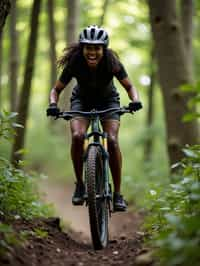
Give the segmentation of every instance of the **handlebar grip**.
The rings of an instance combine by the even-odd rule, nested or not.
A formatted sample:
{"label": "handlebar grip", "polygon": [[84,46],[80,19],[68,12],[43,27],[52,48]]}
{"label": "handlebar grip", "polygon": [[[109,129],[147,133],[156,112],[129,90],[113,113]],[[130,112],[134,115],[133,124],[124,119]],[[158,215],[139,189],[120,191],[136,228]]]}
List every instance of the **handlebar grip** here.
{"label": "handlebar grip", "polygon": [[73,117],[69,115],[70,116],[67,116],[63,117],[63,119],[68,121],[69,120]]}

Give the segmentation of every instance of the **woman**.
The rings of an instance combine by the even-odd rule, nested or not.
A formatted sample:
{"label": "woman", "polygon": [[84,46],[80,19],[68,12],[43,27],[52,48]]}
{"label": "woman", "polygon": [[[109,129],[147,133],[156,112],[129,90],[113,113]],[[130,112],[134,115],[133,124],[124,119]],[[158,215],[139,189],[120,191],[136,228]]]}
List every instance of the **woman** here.
{"label": "woman", "polygon": [[[108,49],[109,38],[107,33],[104,29],[97,26],[89,26],[81,32],[78,44],[66,50],[66,52],[59,61],[59,65],[63,67],[63,70],[50,93],[50,103],[47,111],[47,115],[56,116],[59,111],[57,104],[60,93],[70,81],[74,77],[77,81],[77,86],[72,90],[71,105],[71,110],[76,110],[89,111],[93,109],[101,110],[113,107],[120,107],[119,95],[113,83],[113,77],[115,76],[126,90],[131,101],[130,106],[135,112],[142,107],[137,91],[131,83],[123,66],[118,59],[116,55],[112,50]],[[110,167],[113,179],[114,186],[113,205],[115,211],[125,211],[127,207],[125,201],[120,193],[122,160],[118,140],[118,134],[120,123],[120,119],[118,114],[106,115],[102,122],[103,129],[108,135],[108,150],[110,154]],[[73,205],[82,205],[84,201],[83,197],[85,190],[83,179],[83,159],[82,161],[84,135],[87,130],[90,122],[85,118],[79,115],[72,119],[70,124],[72,136],[71,155],[76,176],[77,181],[75,191],[72,198]]]}

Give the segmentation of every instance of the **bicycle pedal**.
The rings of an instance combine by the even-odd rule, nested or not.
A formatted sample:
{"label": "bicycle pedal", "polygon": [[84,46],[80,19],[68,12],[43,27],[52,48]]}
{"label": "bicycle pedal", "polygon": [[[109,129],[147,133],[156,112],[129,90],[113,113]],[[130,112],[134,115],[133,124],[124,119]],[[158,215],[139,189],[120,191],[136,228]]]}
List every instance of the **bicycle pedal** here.
{"label": "bicycle pedal", "polygon": [[84,203],[84,201],[74,202],[73,200],[72,203],[74,206],[82,206]]}

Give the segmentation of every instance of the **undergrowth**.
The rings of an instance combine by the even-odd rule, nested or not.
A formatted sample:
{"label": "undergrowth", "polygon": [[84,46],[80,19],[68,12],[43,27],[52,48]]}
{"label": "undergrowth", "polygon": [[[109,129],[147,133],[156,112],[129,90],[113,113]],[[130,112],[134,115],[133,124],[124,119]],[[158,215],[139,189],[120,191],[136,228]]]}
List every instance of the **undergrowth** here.
{"label": "undergrowth", "polygon": [[200,215],[200,145],[196,145],[192,147],[187,146],[183,151],[185,154],[185,158],[173,167],[179,167],[179,173],[173,176],[169,185],[153,187],[150,191],[150,198],[149,203],[151,201],[150,214],[146,222],[146,227],[149,232],[153,245],[156,246],[156,253],[159,257],[161,265],[168,266],[180,265],[183,266],[196,266],[200,264],[200,229],[199,225]]}
{"label": "undergrowth", "polygon": [[[1,238],[0,243],[0,252],[6,249],[9,249],[10,244],[14,244],[18,243],[17,238],[12,228],[12,221],[18,219],[24,219],[28,220],[37,217],[47,217],[52,213],[52,209],[50,205],[47,205],[40,202],[35,180],[38,176],[28,174],[20,169],[16,169],[8,160],[3,157],[0,157],[0,234]],[[4,111],[0,113],[0,142],[5,141],[12,141],[15,132],[14,128],[20,126],[14,122],[17,113],[9,113]]]}

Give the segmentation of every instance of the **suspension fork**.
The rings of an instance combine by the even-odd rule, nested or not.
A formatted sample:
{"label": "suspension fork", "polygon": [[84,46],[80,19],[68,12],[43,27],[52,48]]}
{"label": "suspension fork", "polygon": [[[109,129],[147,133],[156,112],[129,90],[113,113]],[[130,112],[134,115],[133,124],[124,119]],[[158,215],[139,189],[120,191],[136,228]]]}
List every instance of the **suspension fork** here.
{"label": "suspension fork", "polygon": [[102,138],[102,145],[104,149],[103,150],[103,156],[104,164],[103,162],[104,167],[103,172],[104,170],[104,174],[105,180],[104,178],[105,195],[109,211],[109,215],[111,216],[112,209],[111,207],[112,197],[112,193],[111,184],[109,182],[109,157],[107,141],[107,134],[108,133],[104,132]]}

